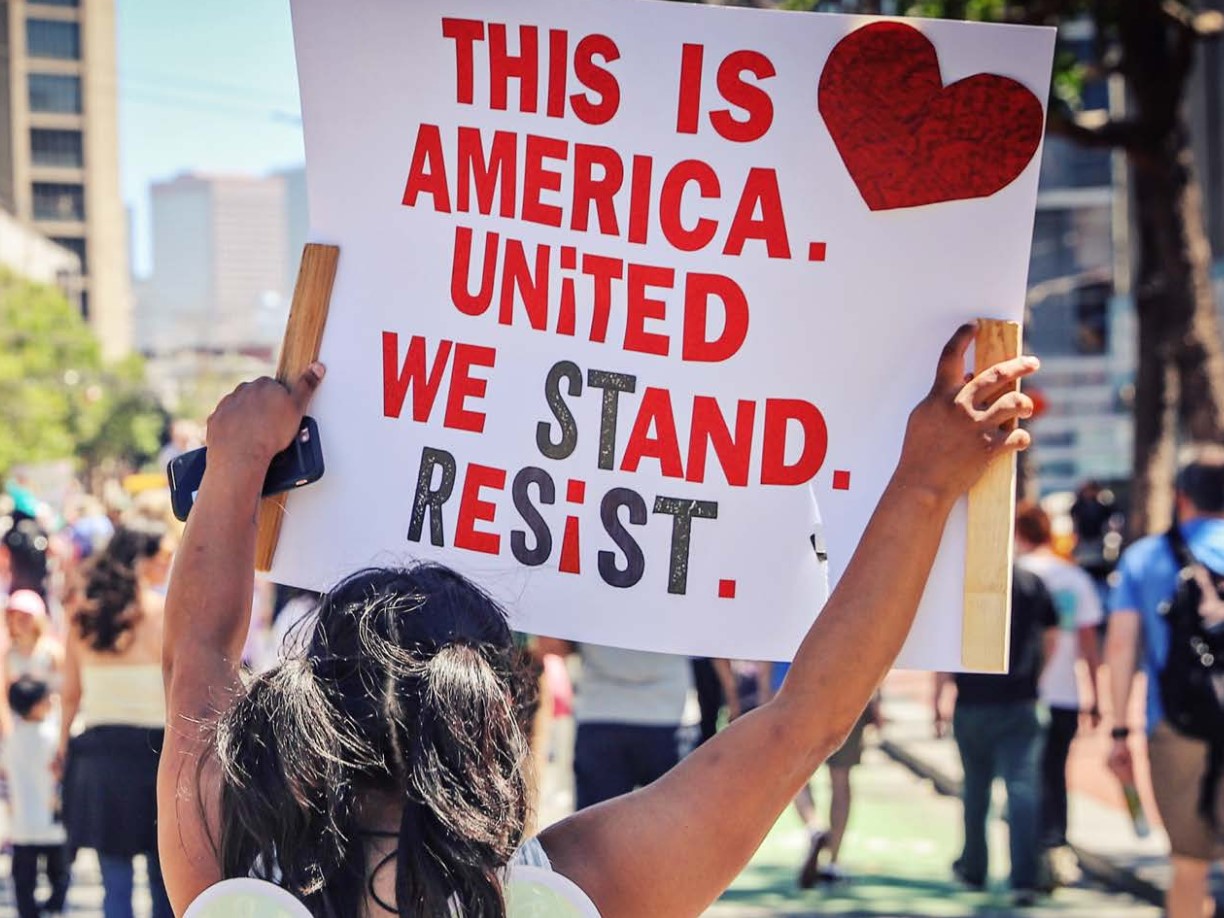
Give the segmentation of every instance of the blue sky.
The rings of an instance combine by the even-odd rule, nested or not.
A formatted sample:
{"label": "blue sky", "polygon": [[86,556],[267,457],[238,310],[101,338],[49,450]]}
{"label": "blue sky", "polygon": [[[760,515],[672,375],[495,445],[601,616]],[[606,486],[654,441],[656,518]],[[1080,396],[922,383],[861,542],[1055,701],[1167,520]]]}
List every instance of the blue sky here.
{"label": "blue sky", "polygon": [[117,4],[120,84],[120,145],[123,191],[133,219],[133,260],[138,277],[149,273],[149,184],[185,171],[262,172],[303,162],[299,103],[288,0],[122,0]]}

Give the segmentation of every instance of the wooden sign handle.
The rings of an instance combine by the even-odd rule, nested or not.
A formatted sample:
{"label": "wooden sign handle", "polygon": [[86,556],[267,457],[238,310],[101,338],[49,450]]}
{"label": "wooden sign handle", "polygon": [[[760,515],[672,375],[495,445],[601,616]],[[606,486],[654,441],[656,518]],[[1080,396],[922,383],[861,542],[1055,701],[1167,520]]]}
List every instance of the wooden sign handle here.
{"label": "wooden sign handle", "polygon": [[[993,462],[969,494],[962,637],[962,666],[969,671],[1004,673],[1008,669],[1016,479],[1016,459],[1014,454],[1007,458]],[[993,320],[979,320],[975,349],[975,372],[979,373],[999,362],[1020,355],[1021,329],[1018,323]]]}
{"label": "wooden sign handle", "polygon": [[[339,248],[308,243],[304,248],[290,313],[282,345],[276,376],[279,381],[288,384],[297,379],[318,356],[329,309],[332,289],[338,265]],[[256,547],[256,569],[264,573],[271,569],[279,538],[288,492],[263,499],[260,506]]]}

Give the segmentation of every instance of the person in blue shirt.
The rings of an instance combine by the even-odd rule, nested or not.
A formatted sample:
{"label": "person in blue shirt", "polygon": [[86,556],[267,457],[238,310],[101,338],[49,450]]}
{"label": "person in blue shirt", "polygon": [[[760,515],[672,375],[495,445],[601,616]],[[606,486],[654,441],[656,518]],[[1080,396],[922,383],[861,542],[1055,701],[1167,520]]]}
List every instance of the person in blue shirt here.
{"label": "person in blue shirt", "polygon": [[[1147,677],[1146,722],[1153,786],[1160,814],[1170,839],[1173,878],[1165,900],[1169,918],[1201,918],[1207,905],[1209,872],[1212,861],[1224,858],[1224,782],[1217,782],[1214,825],[1199,809],[1200,790],[1209,765],[1208,743],[1177,733],[1164,717],[1158,681],[1169,651],[1168,627],[1161,615],[1161,607],[1173,598],[1180,569],[1166,535],[1154,535],[1136,542],[1121,557],[1111,599],[1105,658],[1110,670],[1115,725],[1109,763],[1112,770],[1125,781],[1134,781],[1127,720],[1133,677],[1140,664]],[[1224,448],[1208,447],[1200,449],[1179,475],[1176,505],[1180,529],[1196,561],[1217,572],[1224,571]]]}

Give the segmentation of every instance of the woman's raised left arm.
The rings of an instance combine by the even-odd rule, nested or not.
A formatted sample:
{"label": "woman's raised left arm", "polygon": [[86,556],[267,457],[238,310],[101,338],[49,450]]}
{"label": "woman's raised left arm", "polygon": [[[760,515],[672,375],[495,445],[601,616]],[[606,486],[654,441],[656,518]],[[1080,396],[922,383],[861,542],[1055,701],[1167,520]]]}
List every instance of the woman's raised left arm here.
{"label": "woman's raised left arm", "polygon": [[222,401],[208,422],[208,464],[178,552],[166,600],[162,663],[167,705],[167,726],[158,779],[159,849],[166,888],[176,912],[181,913],[199,893],[222,878],[216,850],[220,780],[208,754],[211,725],[240,689],[241,656],[251,616],[258,508],[263,482],[271,459],[293,441],[306,407],[323,377],[322,365],[314,364],[289,390],[270,378],[244,384]]}

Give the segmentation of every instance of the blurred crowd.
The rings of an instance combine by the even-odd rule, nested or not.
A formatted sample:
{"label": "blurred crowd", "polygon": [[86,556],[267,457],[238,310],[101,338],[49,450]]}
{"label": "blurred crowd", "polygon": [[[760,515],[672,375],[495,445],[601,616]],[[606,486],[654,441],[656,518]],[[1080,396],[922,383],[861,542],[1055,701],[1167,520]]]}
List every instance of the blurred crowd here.
{"label": "blurred crowd", "polygon": [[[102,915],[111,918],[133,915],[137,861],[144,861],[154,918],[173,915],[161,881],[156,834],[156,777],[166,720],[161,664],[163,603],[182,528],[171,512],[169,494],[158,476],[133,476],[126,489],[117,484],[98,498],[70,488],[57,504],[43,499],[21,480],[9,480],[0,499],[0,593],[6,613],[0,648],[5,690],[0,708],[0,761],[5,812],[2,835],[10,856],[11,894],[20,918],[63,912],[76,853],[85,848],[96,853],[103,889]],[[246,663],[254,670],[268,665],[273,645],[272,620],[278,593],[270,584],[258,584]],[[283,590],[280,605],[293,615],[292,593]]]}

